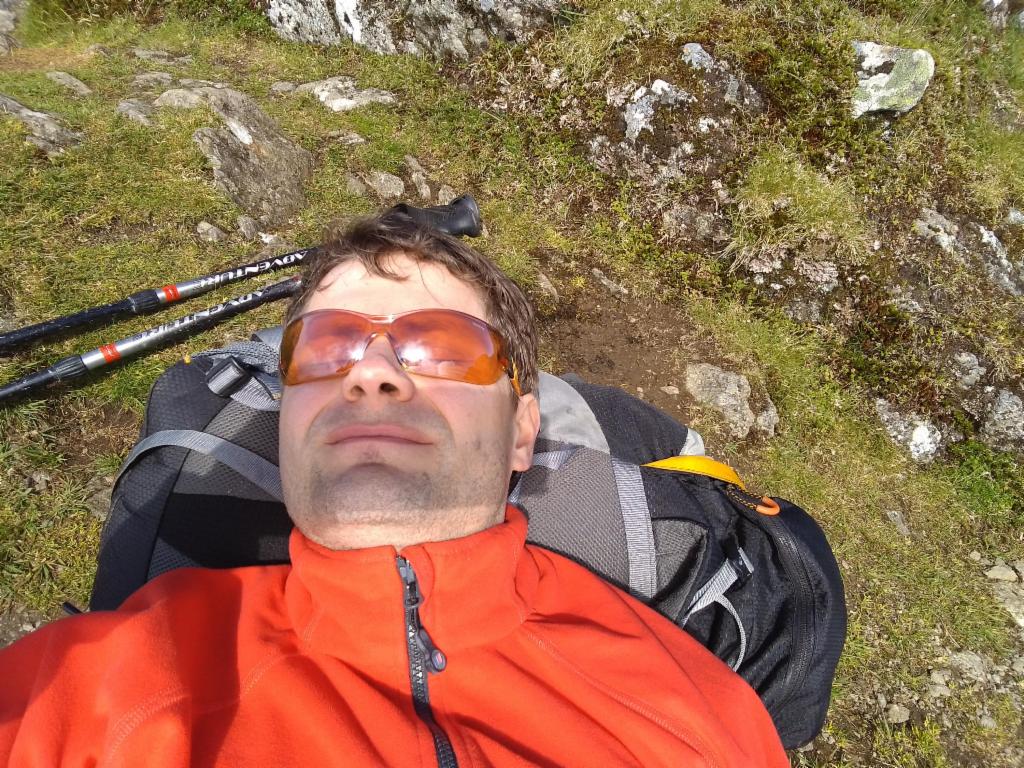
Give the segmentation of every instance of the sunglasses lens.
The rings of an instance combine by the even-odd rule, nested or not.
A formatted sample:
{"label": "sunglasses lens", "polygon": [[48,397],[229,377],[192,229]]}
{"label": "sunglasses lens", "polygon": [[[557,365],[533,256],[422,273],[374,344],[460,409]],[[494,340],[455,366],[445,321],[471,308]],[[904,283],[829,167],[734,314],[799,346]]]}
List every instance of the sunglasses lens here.
{"label": "sunglasses lens", "polygon": [[500,378],[505,369],[499,337],[486,323],[473,317],[452,311],[436,310],[424,310],[403,315],[395,319],[391,333],[395,341],[397,354],[406,370],[416,374],[477,384],[492,384]]}
{"label": "sunglasses lens", "polygon": [[286,385],[295,385],[315,380],[345,375],[361,357],[374,333],[385,334],[391,339],[398,360],[409,373],[482,385],[497,382],[508,367],[500,338],[494,330],[482,320],[451,310],[422,310],[402,314],[390,321],[343,310],[322,310],[308,313],[290,323],[285,330],[281,348],[281,373]]}
{"label": "sunglasses lens", "polygon": [[345,374],[360,359],[365,348],[371,331],[368,319],[355,313],[327,311],[309,313],[293,321],[285,330],[281,348],[281,370],[285,384],[292,385]]}

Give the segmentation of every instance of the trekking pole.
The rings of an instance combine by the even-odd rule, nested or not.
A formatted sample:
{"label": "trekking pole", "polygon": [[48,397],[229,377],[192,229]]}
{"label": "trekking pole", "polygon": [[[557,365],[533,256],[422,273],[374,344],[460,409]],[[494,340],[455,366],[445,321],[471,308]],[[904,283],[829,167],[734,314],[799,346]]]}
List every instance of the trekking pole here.
{"label": "trekking pole", "polygon": [[23,377],[0,388],[0,402],[29,392],[38,388],[77,378],[126,358],[133,357],[195,331],[207,328],[223,320],[266,303],[289,297],[297,291],[301,283],[301,276],[296,275],[288,279],[234,298],[200,311],[140,332],[115,342],[98,347],[83,354],[67,356],[46,368]]}
{"label": "trekking pole", "polygon": [[[215,273],[158,288],[139,291],[119,301],[95,307],[0,334],[0,352],[81,326],[92,325],[126,315],[140,315],[155,311],[167,305],[203,294],[215,288],[268,272],[296,265],[315,250],[316,246],[265,259]],[[473,197],[467,194],[444,206],[417,208],[404,203],[395,206],[382,215],[401,213],[421,223],[451,234],[476,237],[481,232],[481,222],[479,210]]]}

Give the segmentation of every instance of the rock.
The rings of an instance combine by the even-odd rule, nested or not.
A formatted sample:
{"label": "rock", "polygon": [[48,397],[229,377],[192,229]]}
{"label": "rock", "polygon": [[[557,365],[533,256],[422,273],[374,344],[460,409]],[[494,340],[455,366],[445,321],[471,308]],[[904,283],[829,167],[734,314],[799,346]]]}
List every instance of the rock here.
{"label": "rock", "polygon": [[0,0],[0,56],[9,53],[17,44],[13,34],[26,4],[23,0]]}
{"label": "rock", "polygon": [[159,71],[146,72],[135,75],[131,84],[133,88],[142,89],[148,89],[168,86],[174,81],[174,77],[170,73]]}
{"label": "rock", "polygon": [[374,190],[381,200],[387,201],[399,198],[405,193],[405,186],[401,178],[389,173],[377,170],[374,170],[367,173],[362,174],[362,178],[369,187]]}
{"label": "rock", "polygon": [[86,505],[94,517],[101,521],[105,521],[109,513],[111,503],[112,491],[112,487],[104,487],[89,496],[86,500]]}
{"label": "rock", "polygon": [[910,718],[910,710],[906,707],[900,704],[891,704],[886,710],[886,719],[890,724],[899,725],[908,722]]}
{"label": "rock", "polygon": [[1010,15],[1010,4],[1009,0],[982,0],[982,6],[992,25],[997,28],[1002,29],[1006,28]]}
{"label": "rock", "polygon": [[621,299],[627,297],[629,293],[628,289],[624,286],[610,279],[599,268],[592,268],[592,273],[597,280],[613,295]]}
{"label": "rock", "polygon": [[51,71],[46,73],[47,78],[63,86],[72,92],[79,96],[88,96],[92,94],[92,90],[84,83],[66,72],[60,71]]}
{"label": "rock", "polygon": [[201,239],[207,242],[213,243],[225,241],[228,236],[224,231],[207,221],[201,221],[198,225],[196,230]]}
{"label": "rock", "polygon": [[978,358],[972,353],[964,351],[955,354],[953,358],[953,369],[957,376],[957,381],[958,387],[962,390],[967,390],[975,386],[981,378],[988,370],[979,364]]}
{"label": "rock", "polygon": [[768,437],[774,437],[776,429],[780,420],[776,407],[769,397],[765,410],[758,414],[755,420],[755,428],[764,434]]}
{"label": "rock", "polygon": [[355,174],[346,174],[346,190],[350,195],[360,197],[365,197],[368,192],[367,186]]}
{"label": "rock", "polygon": [[[1006,224],[1010,226],[1019,227],[1024,227],[1024,212],[1017,209],[1010,209],[1006,217]],[[1022,15],[1024,15],[1024,11],[1022,11]]]}
{"label": "rock", "polygon": [[981,552],[975,550],[970,552],[968,556],[972,561],[976,562],[980,562],[982,558]]}
{"label": "rock", "polygon": [[212,87],[223,88],[229,87],[226,83],[209,81],[209,80],[186,78],[179,78],[178,83],[181,87],[188,88]]}
{"label": "rock", "polygon": [[176,55],[163,51],[138,48],[133,48],[132,53],[137,59],[148,61],[153,61],[161,64],[176,65],[186,65],[192,63],[193,59],[190,55]]}
{"label": "rock", "polygon": [[95,56],[102,56],[107,57],[113,55],[113,49],[98,43],[95,43],[88,46],[85,50],[86,53]]}
{"label": "rock", "polygon": [[726,103],[759,111],[764,107],[760,96],[755,89],[748,85],[745,79],[734,74],[725,63],[718,61],[699,44],[691,42],[683,45],[682,60],[691,67],[703,71],[708,79],[714,82],[716,89],[720,91]]}
{"label": "rock", "polygon": [[151,126],[153,122],[149,119],[152,112],[152,106],[146,102],[135,99],[127,99],[119,102],[116,108],[117,114],[122,114],[129,119],[144,126]]}
{"label": "rock", "polygon": [[557,290],[549,278],[543,273],[538,272],[537,283],[542,293],[550,298],[555,302],[559,302],[559,295]]}
{"label": "rock", "polygon": [[826,294],[839,287],[839,271],[835,262],[827,260],[815,260],[802,257],[798,257],[794,262],[794,267],[797,273],[804,277],[820,294]]}
{"label": "rock", "polygon": [[42,470],[36,470],[30,474],[26,480],[26,484],[29,489],[39,493],[45,493],[52,481],[52,476],[48,473]]}
{"label": "rock", "polygon": [[957,238],[960,228],[954,223],[934,210],[924,208],[921,212],[921,218],[915,221],[912,226],[913,232],[926,239],[930,239],[937,243],[943,250],[949,253],[954,253],[958,247]]}
{"label": "rock", "polygon": [[886,515],[890,522],[895,526],[897,531],[904,537],[909,537],[912,535],[902,513],[898,510],[887,510]]}
{"label": "rock", "polygon": [[999,392],[981,429],[981,433],[987,443],[995,447],[1011,450],[1021,448],[1024,444],[1024,403],[1019,396],[1003,388]]}
{"label": "rock", "polygon": [[428,182],[425,170],[416,158],[410,155],[406,155],[404,159],[406,166],[410,172],[410,178],[420,198],[425,201],[429,202],[433,196]]}
{"label": "rock", "polygon": [[366,139],[357,133],[352,131],[345,130],[329,131],[327,137],[333,139],[338,143],[347,146],[352,146],[366,143]]}
{"label": "rock", "polygon": [[661,391],[667,395],[673,396],[677,396],[680,394],[680,390],[677,386],[671,385],[659,387],[660,391]]}
{"label": "rock", "polygon": [[373,103],[391,104],[397,102],[394,94],[377,88],[357,89],[353,79],[341,76],[337,76],[324,80],[307,83],[297,86],[291,93],[298,94],[311,94],[329,109],[336,112],[347,111]]}
{"label": "rock", "polygon": [[378,0],[263,0],[264,11],[278,35],[289,40],[334,46],[350,40],[379,53],[402,52],[440,56],[465,57],[484,49],[490,36],[511,43],[525,42],[539,29],[550,24],[563,5],[562,0],[477,0],[471,3],[461,3],[454,0],[400,0],[394,3]]}
{"label": "rock", "polygon": [[979,682],[986,682],[988,678],[987,664],[983,658],[977,653],[970,651],[962,651],[952,655],[950,658],[951,665],[967,678]]}
{"label": "rock", "polygon": [[876,411],[892,440],[908,449],[912,458],[919,463],[929,463],[937,454],[942,442],[942,434],[933,424],[914,413],[902,415],[883,399],[879,398],[875,401]]}
{"label": "rock", "polygon": [[1018,575],[1013,568],[1004,564],[1000,564],[993,567],[985,572],[985,576],[989,579],[995,581],[1000,581],[1014,583],[1018,582]]}
{"label": "rock", "polygon": [[711,407],[723,415],[732,436],[741,439],[746,438],[757,421],[749,403],[751,389],[748,379],[740,374],[729,372],[710,364],[700,363],[687,365],[685,386],[689,393],[700,403]]}
{"label": "rock", "polygon": [[854,42],[858,65],[858,84],[852,98],[852,114],[856,118],[868,113],[889,112],[899,115],[907,112],[919,102],[928,86],[934,73],[935,63],[930,53],[921,49],[910,49],[881,45],[871,42]]}
{"label": "rock", "polygon": [[247,240],[252,240],[256,238],[259,233],[258,222],[250,216],[242,215],[237,218],[237,228],[240,234]]}
{"label": "rock", "polygon": [[1011,261],[1005,247],[994,232],[976,223],[975,227],[981,239],[981,256],[985,270],[991,282],[998,287],[1014,296],[1024,296],[1024,260],[1017,260],[1016,264]]}
{"label": "rock", "polygon": [[26,139],[52,157],[68,148],[78,145],[82,139],[82,134],[68,129],[61,125],[54,115],[29,109],[13,99],[0,94],[0,115],[6,114],[21,122],[32,134]]}
{"label": "rock", "polygon": [[1008,582],[994,582],[991,586],[993,594],[997,601],[1008,613],[1018,627],[1024,630],[1024,588],[1019,584],[1012,584]]}
{"label": "rock", "polygon": [[313,159],[311,154],[288,139],[273,120],[248,96],[230,88],[202,87],[167,91],[156,100],[155,105],[177,108],[187,108],[207,104],[224,122],[224,128],[201,128],[192,137],[213,168],[215,185],[245,211],[266,226],[282,225],[305,204],[304,185],[313,172]]}
{"label": "rock", "polygon": [[1018,30],[1024,31],[1024,10],[1021,10],[1011,17],[1010,25]]}
{"label": "rock", "polygon": [[662,213],[662,230],[668,237],[678,240],[685,240],[706,241],[715,239],[719,222],[714,213],[700,211],[694,206],[674,201],[669,209]]}
{"label": "rock", "polygon": [[[637,87],[625,105],[623,113],[625,124],[625,136],[628,141],[634,142],[642,131],[654,132],[655,110],[662,105],[671,106],[688,101],[696,101],[692,95],[661,79],[656,79],[649,88],[643,86]],[[617,97],[613,96],[609,103],[619,106],[615,101]]]}
{"label": "rock", "polygon": [[272,84],[269,89],[271,94],[285,94],[290,93],[295,90],[297,84],[287,81],[279,81]]}
{"label": "rock", "polygon": [[435,198],[438,205],[447,205],[458,198],[458,193],[450,186],[446,184],[442,184],[439,188]]}

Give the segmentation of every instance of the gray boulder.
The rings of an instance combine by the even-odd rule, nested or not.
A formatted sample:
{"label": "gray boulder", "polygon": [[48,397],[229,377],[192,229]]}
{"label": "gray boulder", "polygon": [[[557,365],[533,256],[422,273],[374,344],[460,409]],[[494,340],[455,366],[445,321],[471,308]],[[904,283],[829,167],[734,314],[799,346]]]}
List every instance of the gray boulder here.
{"label": "gray boulder", "polygon": [[273,120],[248,96],[232,89],[206,86],[189,89],[173,89],[162,94],[155,102],[156,107],[189,108],[207,104],[223,121],[224,128],[201,128],[192,137],[213,168],[215,185],[248,213],[267,226],[281,226],[305,204],[304,185],[313,172],[313,159],[310,153],[287,138]]}
{"label": "gray boulder", "polygon": [[67,73],[62,71],[51,71],[46,73],[47,78],[63,86],[76,95],[81,96],[88,96],[92,94],[92,90],[84,83],[78,79]]}
{"label": "gray boulder", "polygon": [[522,42],[530,38],[536,30],[549,25],[563,3],[559,0],[478,0],[468,3],[451,0],[401,0],[394,2],[370,0],[261,0],[266,14],[278,35],[289,40],[325,45],[333,45],[351,41],[379,53],[403,52],[463,58],[484,49],[490,36],[511,42]]}
{"label": "gray boulder", "polygon": [[741,439],[746,438],[755,427],[769,436],[773,435],[778,422],[778,415],[774,404],[769,400],[765,411],[756,416],[750,405],[751,388],[748,379],[743,375],[726,371],[707,362],[687,365],[685,386],[691,396],[700,403],[716,410],[723,416],[731,436]]}
{"label": "gray boulder", "polygon": [[228,238],[227,234],[217,226],[207,221],[201,221],[197,226],[196,232],[203,241],[211,243],[223,242]]}
{"label": "gray boulder", "polygon": [[1007,25],[1010,15],[1010,4],[1009,0],[982,0],[982,6],[992,25],[999,29],[1004,29]]}
{"label": "gray boulder", "polygon": [[341,76],[337,76],[324,80],[312,82],[297,86],[290,92],[296,94],[312,94],[325,106],[329,109],[336,112],[349,111],[373,103],[379,103],[390,104],[396,101],[394,94],[377,88],[358,89],[351,78]]}
{"label": "gray boulder", "polygon": [[858,83],[852,98],[852,113],[855,118],[870,113],[882,112],[904,114],[917,105],[924,94],[934,73],[935,63],[931,53],[922,49],[911,49],[880,45],[872,42],[854,42],[858,65]]}
{"label": "gray boulder", "polygon": [[878,398],[875,403],[877,413],[891,439],[908,450],[912,459],[920,463],[927,463],[932,461],[938,453],[942,445],[942,435],[938,428],[927,420],[914,413],[904,415],[900,413],[884,399]]}
{"label": "gray boulder", "polygon": [[389,173],[377,170],[374,170],[362,175],[362,178],[369,187],[372,188],[383,201],[387,201],[399,198],[405,193],[405,185],[401,178]]}
{"label": "gray boulder", "polygon": [[126,99],[119,102],[116,108],[116,112],[137,123],[147,127],[152,125],[150,118],[152,111],[152,106],[144,101],[136,99]]}
{"label": "gray boulder", "polygon": [[25,6],[24,0],[0,0],[0,56],[9,53],[16,45],[16,41],[13,36],[14,31]]}
{"label": "gray boulder", "polygon": [[998,392],[981,430],[981,434],[987,443],[995,447],[1005,449],[1024,449],[1024,402],[1019,396],[1008,390],[1003,389]]}
{"label": "gray boulder", "polygon": [[1024,296],[1024,260],[1018,259],[1012,260],[1006,248],[995,233],[979,224],[975,224],[977,233],[980,237],[979,255],[982,261],[986,273],[991,283],[1002,290],[1014,296]]}
{"label": "gray boulder", "polygon": [[134,76],[131,84],[133,88],[142,90],[161,87],[166,87],[172,84],[175,78],[170,73],[159,71],[152,71],[140,73]]}
{"label": "gray boulder", "polygon": [[63,127],[54,115],[29,109],[13,99],[0,94],[0,115],[6,114],[22,123],[32,133],[26,140],[41,149],[49,156],[54,156],[71,147],[78,145],[82,139],[82,134]]}

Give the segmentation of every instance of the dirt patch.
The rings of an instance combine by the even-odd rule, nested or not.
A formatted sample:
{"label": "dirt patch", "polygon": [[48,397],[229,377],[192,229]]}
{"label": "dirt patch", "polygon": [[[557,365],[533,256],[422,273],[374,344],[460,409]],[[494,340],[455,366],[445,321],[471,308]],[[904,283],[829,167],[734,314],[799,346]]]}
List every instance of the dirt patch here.
{"label": "dirt patch", "polygon": [[13,607],[8,610],[0,612],[0,648],[4,648],[40,626],[46,622],[45,617],[18,607]]}
{"label": "dirt patch", "polygon": [[84,411],[79,408],[74,409],[63,400],[55,400],[54,413],[50,420],[55,426],[55,441],[64,457],[66,470],[86,475],[96,473],[98,459],[103,457],[124,456],[138,438],[140,419],[138,414],[109,403],[104,403],[92,410]]}

